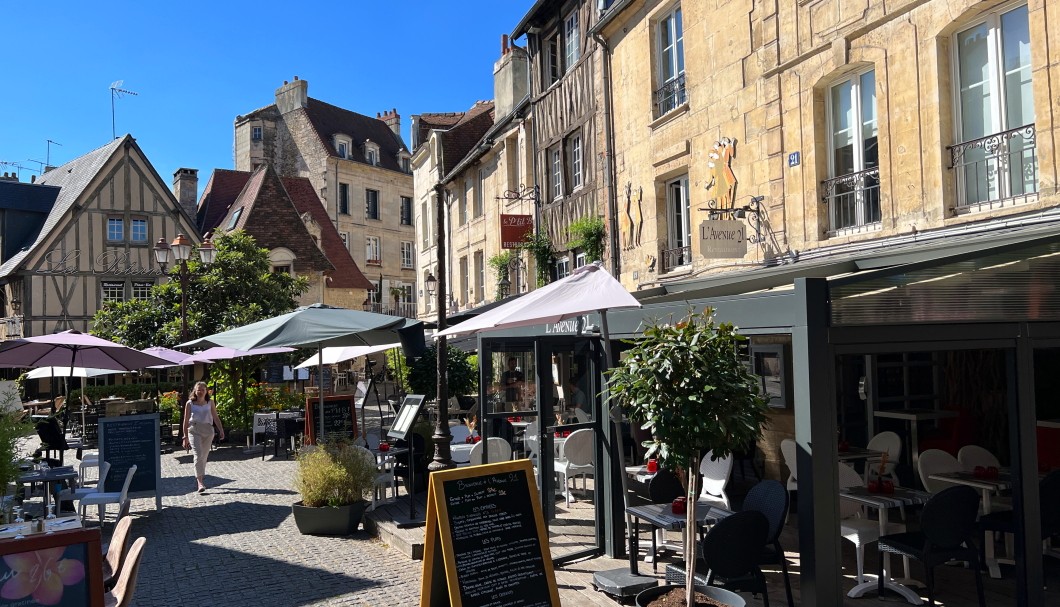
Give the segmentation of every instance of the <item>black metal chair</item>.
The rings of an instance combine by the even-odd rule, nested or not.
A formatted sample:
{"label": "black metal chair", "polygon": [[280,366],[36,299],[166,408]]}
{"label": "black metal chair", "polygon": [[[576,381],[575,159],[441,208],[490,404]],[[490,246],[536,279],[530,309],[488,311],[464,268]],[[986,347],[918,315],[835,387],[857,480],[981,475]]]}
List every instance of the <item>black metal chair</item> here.
{"label": "black metal chair", "polygon": [[289,418],[280,418],[278,411],[273,418],[268,418],[265,422],[262,443],[262,459],[264,459],[267,448],[268,441],[272,440],[274,448],[274,458],[278,456],[281,444],[284,452],[284,459],[289,458],[290,444],[290,438],[297,436],[299,424],[298,420]]}
{"label": "black metal chair", "polygon": [[882,536],[877,543],[880,552],[878,593],[882,596],[884,588],[883,562],[882,553],[887,552],[920,560],[925,564],[927,592],[929,605],[933,605],[934,567],[952,560],[967,561],[972,564],[980,607],[986,607],[980,568],[979,551],[974,541],[974,536],[977,530],[976,519],[979,507],[979,493],[971,487],[962,485],[948,488],[936,493],[924,506],[920,519],[921,530]]}
{"label": "black metal chair", "polygon": [[779,541],[780,534],[783,530],[789,507],[789,495],[783,484],[775,480],[763,480],[756,484],[747,494],[743,503],[743,510],[761,512],[770,524],[764,549],[759,560],[759,565],[780,565],[783,573],[786,595],[789,607],[794,607],[793,597],[785,553]]}
{"label": "black metal chair", "polygon": [[697,570],[703,568],[707,573],[707,583],[733,591],[761,594],[764,606],[770,607],[765,577],[759,565],[762,548],[766,543],[769,531],[769,521],[760,511],[748,510],[726,517],[714,525],[702,540],[702,562],[697,564]]}
{"label": "black metal chair", "polygon": [[56,454],[60,466],[63,465],[64,451],[69,448],[66,438],[59,420],[52,416],[36,422],[35,428],[41,443],[39,450],[45,457],[52,458]]}
{"label": "black metal chair", "polygon": [[[1053,470],[1039,482],[1039,511],[1041,518],[1041,539],[1044,541],[1060,535],[1060,470]],[[1016,527],[1013,510],[993,512],[982,516],[979,520],[979,526],[985,532],[1016,533]],[[985,564],[985,557],[981,549],[981,558]]]}

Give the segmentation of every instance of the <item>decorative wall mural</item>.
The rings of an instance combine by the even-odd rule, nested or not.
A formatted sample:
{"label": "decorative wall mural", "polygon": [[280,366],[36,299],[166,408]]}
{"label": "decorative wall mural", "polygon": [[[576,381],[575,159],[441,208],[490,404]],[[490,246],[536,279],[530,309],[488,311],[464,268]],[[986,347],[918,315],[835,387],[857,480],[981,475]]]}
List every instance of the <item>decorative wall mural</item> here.
{"label": "decorative wall mural", "polygon": [[738,181],[731,167],[732,160],[736,155],[736,138],[725,138],[716,141],[709,155],[708,165],[710,168],[711,180],[706,186],[707,190],[714,190],[714,197],[709,205],[713,208],[732,208],[736,198]]}
{"label": "decorative wall mural", "polygon": [[623,250],[630,250],[640,246],[643,221],[642,201],[643,195],[642,188],[638,187],[634,194],[631,182],[627,182],[626,191],[626,199],[624,211],[620,216]]}

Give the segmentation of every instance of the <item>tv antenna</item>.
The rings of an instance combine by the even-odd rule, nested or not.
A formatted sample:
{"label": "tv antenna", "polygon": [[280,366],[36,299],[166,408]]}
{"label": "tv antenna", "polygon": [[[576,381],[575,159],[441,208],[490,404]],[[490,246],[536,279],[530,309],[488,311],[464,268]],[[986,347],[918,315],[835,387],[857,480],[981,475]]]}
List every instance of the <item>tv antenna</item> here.
{"label": "tv antenna", "polygon": [[53,145],[62,146],[62,144],[58,142],[54,141],[50,139],[47,139],[47,150],[46,161],[48,166],[51,166],[50,159],[50,146]]}
{"label": "tv antenna", "polygon": [[123,85],[123,80],[119,80],[114,82],[110,85],[112,113],[112,139],[116,138],[115,119],[115,97],[119,98],[126,94],[134,96],[138,96],[138,93],[125,89],[121,88]]}
{"label": "tv antenna", "polygon": [[[47,163],[36,160],[31,159],[27,159],[27,162],[32,162],[41,166],[37,169],[38,175],[43,174],[44,167],[46,167]],[[29,169],[32,170],[34,169]]]}

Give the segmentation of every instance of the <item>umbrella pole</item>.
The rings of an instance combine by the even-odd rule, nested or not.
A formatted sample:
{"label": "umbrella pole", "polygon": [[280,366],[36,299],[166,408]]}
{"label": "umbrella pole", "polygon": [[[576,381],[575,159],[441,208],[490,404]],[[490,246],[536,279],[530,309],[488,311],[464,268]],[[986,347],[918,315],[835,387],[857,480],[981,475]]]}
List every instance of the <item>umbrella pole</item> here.
{"label": "umbrella pole", "polygon": [[[365,407],[368,397],[367,386],[372,384],[369,375],[370,372],[367,355],[365,358],[364,375],[366,379],[369,383],[365,384],[366,388],[365,394],[362,399],[361,408],[361,437],[366,440],[366,416]],[[355,387],[355,400],[356,398],[356,385]]]}
{"label": "umbrella pole", "polygon": [[324,385],[322,344],[318,344],[318,382],[319,414],[320,433],[317,439],[317,444],[320,444],[324,437],[325,424],[324,419]]}

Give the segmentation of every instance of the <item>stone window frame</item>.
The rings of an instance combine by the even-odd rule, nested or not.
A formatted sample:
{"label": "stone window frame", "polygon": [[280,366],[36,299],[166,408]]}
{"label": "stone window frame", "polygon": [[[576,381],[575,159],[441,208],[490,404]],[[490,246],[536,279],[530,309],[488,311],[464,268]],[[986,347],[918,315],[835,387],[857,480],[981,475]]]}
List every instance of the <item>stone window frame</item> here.
{"label": "stone window frame", "polygon": [[340,238],[345,248],[349,251],[350,245],[350,236],[349,232],[339,232]]}
{"label": "stone window frame", "polygon": [[379,145],[367,138],[364,143],[364,157],[366,163],[372,166],[378,166],[380,162],[380,149]]}
{"label": "stone window frame", "polygon": [[263,137],[263,127],[259,125],[251,126],[251,142],[258,142],[262,141]]}
{"label": "stone window frame", "polygon": [[[879,151],[881,134],[879,130],[880,119],[876,91],[878,87],[875,65],[870,64],[854,71],[845,73],[830,83],[825,90],[825,122],[826,176],[829,181],[849,175],[854,176],[863,175],[851,193],[856,197],[854,208],[856,218],[848,225],[839,225],[834,216],[838,197],[829,197],[829,188],[825,191],[826,236],[833,237],[876,231],[882,229],[882,208],[879,196],[882,182],[879,178]],[[850,86],[850,106],[854,119],[851,125],[853,142],[852,153],[853,172],[837,174],[835,139],[836,133],[833,114],[835,93],[838,87]],[[865,125],[863,89],[866,76],[872,75],[872,100],[874,113],[876,161],[875,166],[867,166],[861,144],[865,142],[863,129]],[[874,218],[868,212],[871,205],[863,198],[874,189],[876,198],[876,210],[880,215]],[[863,176],[874,169],[878,172],[875,177]]]}
{"label": "stone window frame", "polygon": [[400,245],[401,249],[401,267],[404,269],[410,269],[414,268],[414,243],[410,241],[401,241]]}
{"label": "stone window frame", "polygon": [[379,236],[372,236],[370,235],[365,237],[365,260],[366,265],[378,266],[382,266],[381,243]]}
{"label": "stone window frame", "polygon": [[487,171],[486,167],[479,167],[476,173],[476,179],[475,186],[472,209],[472,218],[475,219],[484,216],[484,189]]}
{"label": "stone window frame", "polygon": [[471,200],[474,195],[474,183],[471,176],[465,176],[464,183],[464,191],[463,195],[458,203],[457,214],[457,226],[463,226],[468,222],[469,214],[468,212]]}
{"label": "stone window frame", "polygon": [[473,269],[475,282],[473,291],[475,303],[482,303],[485,299],[485,266],[484,250],[476,250],[473,255]]}
{"label": "stone window frame", "polygon": [[350,215],[349,194],[349,184],[340,182],[338,185],[338,191],[337,212],[342,215]]}
{"label": "stone window frame", "polygon": [[[659,92],[669,85],[674,87],[683,78],[686,72],[686,65],[683,40],[683,12],[681,2],[676,2],[652,22],[654,53],[656,60],[654,75],[657,80],[653,88],[655,92],[652,97],[659,97]],[[663,24],[667,23],[674,24],[678,17],[680,13],[680,36],[674,40],[673,65],[668,65],[664,59],[666,55],[666,50],[670,45],[664,38]],[[654,100],[653,109],[655,118],[659,118],[682,107],[688,103],[687,96],[687,89],[681,85],[681,95],[674,94],[674,102],[664,109],[661,102]],[[672,68],[673,74],[667,74],[667,67]]]}
{"label": "stone window frame", "polygon": [[410,226],[413,225],[412,214],[412,197],[408,196],[399,196],[399,220],[401,225],[406,225]]}
{"label": "stone window frame", "polygon": [[348,159],[350,156],[350,149],[352,141],[348,138],[336,136],[335,141],[335,145],[336,153],[339,158]]}
{"label": "stone window frame", "polygon": [[365,193],[365,213],[366,219],[378,220],[380,219],[379,198],[379,191],[370,188],[366,188]]}

